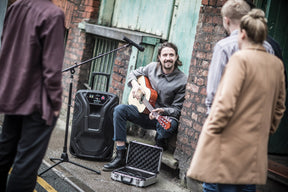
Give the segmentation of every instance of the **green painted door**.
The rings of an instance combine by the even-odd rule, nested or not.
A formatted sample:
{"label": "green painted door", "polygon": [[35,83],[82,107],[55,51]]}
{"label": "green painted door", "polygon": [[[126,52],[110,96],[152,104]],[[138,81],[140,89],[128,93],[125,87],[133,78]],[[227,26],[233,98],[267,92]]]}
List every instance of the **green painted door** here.
{"label": "green painted door", "polygon": [[198,21],[200,8],[201,4],[201,0],[176,0],[173,13],[173,18],[170,30],[169,41],[174,43],[178,46],[180,60],[182,61],[183,65],[180,69],[188,76],[190,66],[193,49],[194,41],[196,34],[196,29]]}
{"label": "green painted door", "polygon": [[116,0],[114,8],[112,23],[112,27],[128,29],[135,31],[144,32],[148,34],[155,35],[163,39],[167,39],[169,32],[170,26],[174,5],[174,0]]}
{"label": "green painted door", "polygon": [[[287,72],[288,58],[288,11],[287,13],[288,7],[288,0],[258,0],[256,3],[257,6],[265,11],[268,22],[268,29],[269,33],[280,45],[286,70]],[[269,153],[284,154],[288,154],[288,109],[286,111],[283,117],[276,133],[270,136],[268,149]],[[288,107],[288,99],[286,96],[286,110]]]}

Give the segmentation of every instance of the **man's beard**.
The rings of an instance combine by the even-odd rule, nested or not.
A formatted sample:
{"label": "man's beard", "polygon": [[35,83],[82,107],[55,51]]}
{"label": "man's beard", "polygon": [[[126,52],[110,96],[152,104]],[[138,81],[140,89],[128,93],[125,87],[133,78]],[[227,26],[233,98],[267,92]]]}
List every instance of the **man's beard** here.
{"label": "man's beard", "polygon": [[[163,64],[164,69],[165,69],[169,70],[173,68],[173,61],[173,60],[166,60],[168,61],[164,61],[164,65]],[[168,68],[165,64],[169,62],[170,63],[172,63],[171,66],[170,64]]]}
{"label": "man's beard", "polygon": [[173,68],[173,65],[172,65],[168,67],[164,65],[164,67],[163,65],[164,69],[169,70]]}

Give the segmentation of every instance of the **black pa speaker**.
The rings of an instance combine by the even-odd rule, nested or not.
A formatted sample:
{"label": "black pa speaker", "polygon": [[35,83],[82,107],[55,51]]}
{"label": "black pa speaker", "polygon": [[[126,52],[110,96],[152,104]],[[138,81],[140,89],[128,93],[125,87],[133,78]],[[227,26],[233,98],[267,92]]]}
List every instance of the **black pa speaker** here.
{"label": "black pa speaker", "polygon": [[92,90],[80,90],[76,93],[75,100],[74,113],[73,115],[71,137],[70,142],[70,153],[75,156],[85,158],[97,160],[110,160],[112,156],[113,152],[114,144],[113,137],[114,133],[113,122],[113,111],[115,106],[119,104],[119,100],[118,96],[110,93]]}

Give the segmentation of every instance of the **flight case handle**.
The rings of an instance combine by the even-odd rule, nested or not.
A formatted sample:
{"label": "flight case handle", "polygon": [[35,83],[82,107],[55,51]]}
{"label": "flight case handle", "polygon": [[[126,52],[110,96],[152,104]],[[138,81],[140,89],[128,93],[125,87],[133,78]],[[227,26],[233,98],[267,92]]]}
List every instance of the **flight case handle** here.
{"label": "flight case handle", "polygon": [[121,182],[125,183],[126,184],[131,184],[133,179],[129,177],[126,177],[121,175]]}

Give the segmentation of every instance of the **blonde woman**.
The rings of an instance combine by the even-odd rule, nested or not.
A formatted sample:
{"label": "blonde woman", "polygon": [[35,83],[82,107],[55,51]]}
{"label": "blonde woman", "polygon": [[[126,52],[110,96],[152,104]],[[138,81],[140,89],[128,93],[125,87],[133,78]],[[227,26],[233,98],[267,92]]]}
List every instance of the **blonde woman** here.
{"label": "blonde woman", "polygon": [[[284,70],[282,62],[275,56],[267,53],[262,45],[267,35],[267,25],[264,12],[258,9],[253,9],[246,16],[242,17],[238,37],[238,42],[240,50],[233,55],[226,66],[224,74],[218,89],[209,115],[202,130],[187,176],[200,181],[203,181],[205,185],[212,184],[216,188],[203,191],[219,191],[223,192],[256,191],[256,184],[265,184],[267,176],[267,146],[269,134],[274,133],[276,130],[285,110],[285,95]],[[246,185],[250,186],[247,191]]]}

